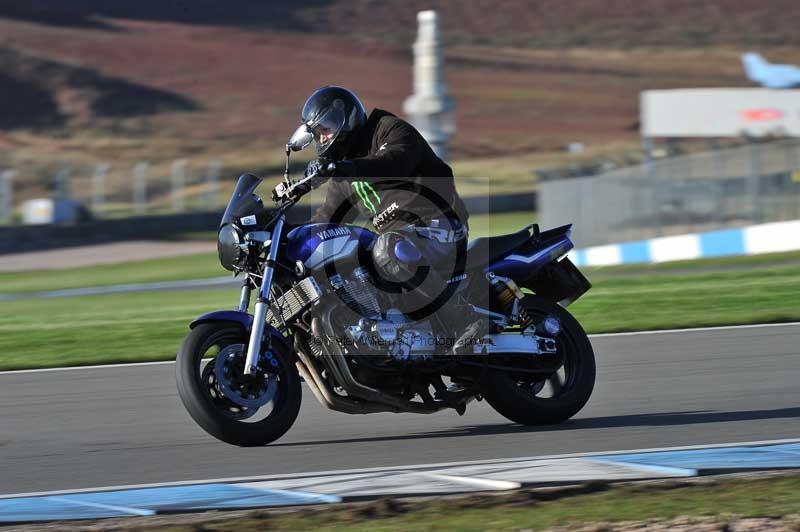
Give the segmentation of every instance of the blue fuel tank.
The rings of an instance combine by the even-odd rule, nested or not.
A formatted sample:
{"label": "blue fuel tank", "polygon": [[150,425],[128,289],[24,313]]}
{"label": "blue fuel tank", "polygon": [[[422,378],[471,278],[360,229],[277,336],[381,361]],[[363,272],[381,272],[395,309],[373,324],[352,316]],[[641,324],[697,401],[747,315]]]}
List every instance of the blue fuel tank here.
{"label": "blue fuel tank", "polygon": [[292,262],[301,261],[308,270],[319,270],[329,263],[334,262],[339,263],[357,259],[359,251],[369,249],[376,237],[375,233],[359,226],[328,223],[314,223],[294,228],[287,236],[287,257]]}

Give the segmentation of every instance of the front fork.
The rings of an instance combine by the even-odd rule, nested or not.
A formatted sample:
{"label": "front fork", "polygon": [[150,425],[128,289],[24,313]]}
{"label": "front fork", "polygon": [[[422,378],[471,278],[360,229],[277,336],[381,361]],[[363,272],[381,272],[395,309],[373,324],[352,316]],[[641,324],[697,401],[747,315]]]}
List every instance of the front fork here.
{"label": "front fork", "polygon": [[285,220],[285,214],[282,214],[277,220],[272,231],[270,247],[264,270],[262,282],[254,309],[254,316],[244,369],[244,375],[255,375],[261,347],[263,335],[266,324],[266,316],[269,306],[270,292],[280,241]]}

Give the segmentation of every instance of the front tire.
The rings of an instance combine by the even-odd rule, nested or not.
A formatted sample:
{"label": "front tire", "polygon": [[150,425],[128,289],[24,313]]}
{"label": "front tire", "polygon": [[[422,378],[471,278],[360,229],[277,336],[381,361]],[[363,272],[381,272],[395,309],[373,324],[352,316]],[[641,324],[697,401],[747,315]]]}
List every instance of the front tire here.
{"label": "front tire", "polygon": [[[591,396],[596,378],[596,369],[594,353],[587,335],[579,323],[566,309],[539,296],[527,295],[520,303],[528,317],[527,324],[536,323],[548,316],[559,318],[563,330],[556,337],[558,347],[564,358],[564,364],[557,372],[549,376],[534,376],[506,371],[492,371],[487,376],[485,395],[488,403],[499,413],[511,421],[525,425],[536,425],[557,424],[569,419],[582,409]],[[549,387],[551,396],[546,398],[540,395]]]}
{"label": "front tire", "polygon": [[259,421],[247,422],[253,414],[224,397],[218,387],[213,386],[213,370],[209,371],[208,365],[216,363],[214,358],[203,367],[203,359],[210,357],[229,346],[248,343],[248,336],[242,327],[228,323],[202,323],[190,331],[179,350],[176,361],[176,382],[180,398],[192,418],[208,433],[220,440],[236,446],[262,446],[277,440],[291,428],[299,412],[302,396],[300,379],[290,353],[283,352],[274,344],[270,355],[278,361],[274,374],[277,386],[274,398],[270,403],[272,408],[268,415]]}

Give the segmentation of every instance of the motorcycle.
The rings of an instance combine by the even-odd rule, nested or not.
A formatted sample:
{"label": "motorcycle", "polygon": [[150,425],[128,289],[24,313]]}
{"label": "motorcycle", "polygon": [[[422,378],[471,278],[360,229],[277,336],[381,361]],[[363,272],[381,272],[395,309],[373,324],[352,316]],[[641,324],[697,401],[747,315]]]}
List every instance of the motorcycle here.
{"label": "motorcycle", "polygon": [[[583,328],[565,308],[592,286],[566,256],[572,248],[570,224],[541,232],[534,223],[513,234],[470,240],[461,268],[447,282],[455,287],[446,306],[456,301],[491,319],[491,332],[455,356],[434,332],[435,314],[416,320],[397,308],[397,294],[384,286],[369,257],[376,234],[355,224],[304,224],[287,231],[287,213],[319,177],[312,173],[296,180],[289,177],[289,155],[310,144],[310,134],[301,127],[287,143],[285,179],[272,190],[274,209],[267,211],[255,191],[262,179],[247,173],[241,176],[223,215],[218,232],[218,249],[221,266],[243,276],[238,309],[206,313],[193,321],[176,357],[177,390],[189,414],[203,429],[218,439],[237,446],[262,446],[277,440],[290,429],[300,412],[303,384],[325,408],[352,414],[403,412],[427,414],[450,408],[462,416],[469,402],[484,399],[501,415],[521,425],[559,424],[575,415],[588,402],[595,383],[596,367],[592,346]],[[252,293],[257,297],[250,314]]]}

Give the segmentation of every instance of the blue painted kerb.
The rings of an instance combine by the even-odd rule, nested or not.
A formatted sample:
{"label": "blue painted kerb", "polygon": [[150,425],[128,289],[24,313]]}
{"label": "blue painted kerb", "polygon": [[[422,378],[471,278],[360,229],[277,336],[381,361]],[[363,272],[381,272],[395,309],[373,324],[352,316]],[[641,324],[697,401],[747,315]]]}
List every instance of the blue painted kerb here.
{"label": "blue painted kerb", "polygon": [[622,263],[631,263],[650,262],[651,258],[650,245],[648,241],[635,241],[637,242],[624,243],[620,245],[620,251]]}
{"label": "blue painted kerb", "polygon": [[340,497],[303,492],[245,487],[234,484],[204,484],[178,487],[165,487],[60,495],[0,499],[0,522],[21,522],[139,516],[182,511],[224,510],[276,506],[288,506],[342,502]]}
{"label": "blue painted kerb", "polygon": [[713,257],[729,255],[740,255],[745,253],[744,232],[740,229],[730,229],[699,234],[701,257]]}
{"label": "blue painted kerb", "polygon": [[682,469],[693,469],[700,473],[722,471],[760,470],[800,468],[800,443],[788,444],[732,447],[650,452],[599,456],[595,458],[605,461],[636,466],[636,465]]}

